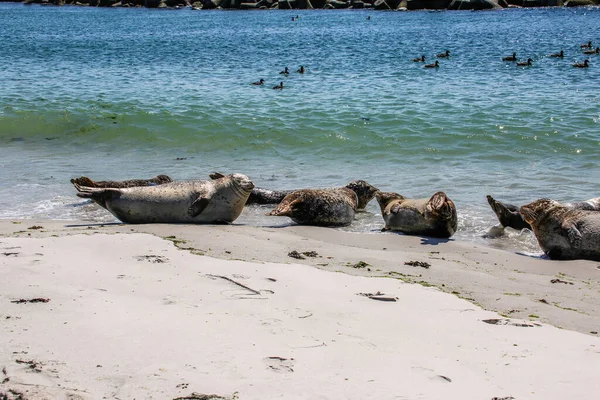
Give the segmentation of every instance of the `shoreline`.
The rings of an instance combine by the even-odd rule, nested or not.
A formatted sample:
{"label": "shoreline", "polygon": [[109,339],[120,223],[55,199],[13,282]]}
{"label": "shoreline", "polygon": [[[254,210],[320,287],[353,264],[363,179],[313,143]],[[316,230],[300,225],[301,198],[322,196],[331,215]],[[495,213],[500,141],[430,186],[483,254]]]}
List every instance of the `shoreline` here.
{"label": "shoreline", "polygon": [[596,330],[600,325],[600,273],[595,262],[541,260],[461,242],[396,235],[366,235],[312,227],[258,228],[239,225],[134,225],[38,220],[0,220],[0,293],[2,329],[0,341],[0,396],[7,399],[184,398],[240,399],[324,399],[405,398],[458,399],[471,398],[536,399],[593,398],[599,387],[595,375],[600,343]]}
{"label": "shoreline", "polygon": [[[434,287],[509,318],[517,318],[550,324],[562,328],[597,335],[600,328],[600,263],[587,260],[559,261],[539,258],[469,242],[396,234],[378,235],[340,231],[336,229],[294,225],[279,227],[260,227],[240,225],[212,225],[156,224],[131,225],[119,223],[100,223],[79,221],[29,220],[0,220],[0,237],[26,237],[39,238],[83,234],[122,234],[139,233],[152,235],[173,243],[177,248],[194,254],[224,260],[237,260],[256,263],[301,264],[328,271],[361,276],[394,278],[409,283],[416,283],[426,287]],[[317,252],[317,257],[292,258],[288,254],[292,252]],[[431,264],[427,268],[404,265],[414,261]]]}
{"label": "shoreline", "polygon": [[196,10],[310,10],[318,9],[325,10],[345,10],[349,9],[383,11],[425,11],[429,10],[444,11],[460,11],[501,10],[509,8],[565,8],[597,6],[598,2],[594,0],[483,0],[479,1],[461,0],[287,0],[283,1],[275,0],[0,0],[0,2],[22,3],[26,5],[37,4],[43,5],[96,7],[113,8],[144,8],[177,9],[189,8]]}

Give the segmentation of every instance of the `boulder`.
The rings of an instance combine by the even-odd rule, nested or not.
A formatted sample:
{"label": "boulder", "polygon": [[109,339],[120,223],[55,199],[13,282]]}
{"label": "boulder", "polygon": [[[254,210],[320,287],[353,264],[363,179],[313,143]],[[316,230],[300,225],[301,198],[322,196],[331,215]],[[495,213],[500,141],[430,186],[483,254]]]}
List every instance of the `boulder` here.
{"label": "boulder", "polygon": [[482,10],[499,9],[504,8],[494,0],[453,0],[448,7],[449,10]]}
{"label": "boulder", "polygon": [[593,6],[597,3],[591,0],[570,0],[565,3],[565,7],[572,7],[589,6]]}
{"label": "boulder", "polygon": [[451,1],[452,0],[408,0],[406,6],[408,10],[434,9],[440,10],[447,9]]}
{"label": "boulder", "polygon": [[395,10],[399,7],[400,0],[376,0],[373,4],[373,8],[376,10]]}

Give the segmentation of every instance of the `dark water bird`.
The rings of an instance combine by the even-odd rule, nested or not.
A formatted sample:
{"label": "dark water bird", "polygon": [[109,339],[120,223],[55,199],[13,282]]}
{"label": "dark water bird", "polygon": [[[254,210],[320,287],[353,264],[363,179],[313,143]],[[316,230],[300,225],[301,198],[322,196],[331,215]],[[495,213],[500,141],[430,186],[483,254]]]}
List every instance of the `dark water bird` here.
{"label": "dark water bird", "polygon": [[517,52],[513,52],[511,56],[507,56],[502,58],[502,61],[508,61],[513,62],[517,60],[516,53]]}
{"label": "dark water bird", "polygon": [[424,68],[437,68],[439,67],[439,63],[436,59],[435,63],[431,64],[428,64],[424,65]]}
{"label": "dark water bird", "polygon": [[588,68],[589,66],[589,61],[590,60],[586,59],[582,62],[584,63],[578,62],[573,64],[572,63],[573,67],[580,68]]}
{"label": "dark water bird", "polygon": [[592,47],[592,41],[590,41],[586,44],[582,44],[581,43],[580,48],[584,49],[588,48],[586,49],[591,49]]}
{"label": "dark water bird", "polygon": [[289,70],[288,67],[285,67],[283,71],[280,72],[280,74],[287,75],[289,74]]}
{"label": "dark water bird", "polygon": [[261,78],[260,80],[252,83],[254,85],[263,85],[265,81],[263,81],[265,80]]}
{"label": "dark water bird", "polygon": [[600,52],[600,47],[596,47],[596,49],[591,50],[593,49],[583,51],[583,54],[591,55],[594,54],[599,54]]}
{"label": "dark water bird", "polygon": [[425,62],[425,55],[421,55],[423,56],[412,59],[413,62]]}
{"label": "dark water bird", "polygon": [[530,66],[532,65],[532,61],[534,61],[530,58],[528,58],[527,61],[519,62],[517,62],[517,66]]}
{"label": "dark water bird", "polygon": [[272,87],[274,88],[272,89],[276,89],[280,90],[284,88],[284,86],[283,82],[280,82],[280,84]]}
{"label": "dark water bird", "polygon": [[368,16],[367,15],[366,20],[371,20],[371,18],[372,17]]}
{"label": "dark water bird", "polygon": [[554,53],[550,55],[550,57],[559,58],[564,58],[564,51],[562,50],[558,53]]}
{"label": "dark water bird", "polygon": [[435,56],[438,58],[449,58],[450,54],[450,51],[448,50],[447,49],[444,53],[440,53]]}
{"label": "dark water bird", "polygon": [[305,70],[304,66],[301,65],[299,69],[295,72],[302,74],[306,71]]}

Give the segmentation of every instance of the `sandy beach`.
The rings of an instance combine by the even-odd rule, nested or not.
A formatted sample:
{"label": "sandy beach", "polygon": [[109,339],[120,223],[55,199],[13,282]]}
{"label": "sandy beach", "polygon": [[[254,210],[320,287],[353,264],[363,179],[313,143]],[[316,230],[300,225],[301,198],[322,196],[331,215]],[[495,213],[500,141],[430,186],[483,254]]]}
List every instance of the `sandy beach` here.
{"label": "sandy beach", "polygon": [[595,399],[600,388],[597,371],[600,367],[600,264],[590,261],[549,261],[467,243],[390,234],[359,234],[312,227],[261,228],[238,225],[221,226],[92,224],[70,221],[0,220],[0,350],[0,399],[414,399]]}

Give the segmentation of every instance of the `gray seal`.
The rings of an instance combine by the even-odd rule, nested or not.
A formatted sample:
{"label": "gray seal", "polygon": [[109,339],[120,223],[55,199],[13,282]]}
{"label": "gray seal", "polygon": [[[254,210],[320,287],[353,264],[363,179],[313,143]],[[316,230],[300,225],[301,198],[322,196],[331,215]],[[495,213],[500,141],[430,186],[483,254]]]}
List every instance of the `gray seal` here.
{"label": "gray seal", "polygon": [[[512,204],[500,202],[489,195],[487,195],[487,200],[490,206],[496,215],[502,227],[510,227],[517,230],[528,229],[532,230],[531,225],[527,223],[519,211],[520,207]],[[600,211],[600,197],[580,202],[568,203],[561,204],[565,207],[575,210]]]}
{"label": "gray seal", "polygon": [[354,218],[358,203],[358,196],[354,191],[345,187],[343,188],[315,189],[304,189],[295,191],[285,196],[275,209],[264,215],[271,216],[286,216],[292,219],[296,223],[302,225],[327,226],[329,227],[344,226],[350,225]]}
{"label": "gray seal", "polygon": [[600,261],[600,213],[595,211],[576,209],[563,205],[556,201],[548,199],[540,199],[520,208],[520,212],[523,217],[531,226],[541,248],[549,258],[557,260],[565,260],[584,259]]}
{"label": "gray seal", "polygon": [[84,176],[77,178],[71,179],[70,182],[75,185],[76,184],[80,186],[99,188],[125,188],[143,186],[149,186],[160,185],[165,183],[169,183],[173,181],[168,175],[159,175],[149,179],[135,179],[120,181],[94,181],[88,177]]}
{"label": "gray seal", "polygon": [[408,199],[401,195],[393,192],[378,192],[376,195],[385,224],[384,230],[399,231],[406,234],[413,235],[420,235],[441,238],[449,238],[457,231],[457,213],[454,203],[447,197],[445,193],[440,191],[434,194],[431,198],[413,199]]}
{"label": "gray seal", "polygon": [[179,181],[153,186],[142,186],[127,188],[92,188],[73,184],[78,191],[77,196],[83,198],[89,198],[106,209],[124,223],[232,223],[241,213],[247,199],[254,187],[253,183],[247,176],[240,174],[223,175],[219,173],[220,177],[209,181],[199,180]]}

